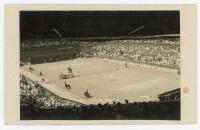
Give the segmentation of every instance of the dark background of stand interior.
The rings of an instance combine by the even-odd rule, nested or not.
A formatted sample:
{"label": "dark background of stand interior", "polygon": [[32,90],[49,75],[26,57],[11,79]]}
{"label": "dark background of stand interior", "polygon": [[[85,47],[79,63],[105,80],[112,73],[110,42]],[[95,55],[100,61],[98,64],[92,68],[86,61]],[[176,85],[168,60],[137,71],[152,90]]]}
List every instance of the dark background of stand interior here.
{"label": "dark background of stand interior", "polygon": [[97,105],[93,105],[77,107],[72,107],[60,108],[54,109],[56,108],[50,108],[46,109],[44,108],[38,108],[31,106],[21,106],[20,117],[21,120],[180,120],[180,101],[165,101],[161,102],[150,102],[136,103],[138,102],[132,103],[122,104],[116,103],[115,105],[111,104],[101,105],[102,104]]}
{"label": "dark background of stand interior", "polygon": [[[55,29],[65,38],[71,38],[105,37],[130,36],[154,35],[169,34],[180,34],[180,12],[175,10],[173,11],[20,11],[20,35],[21,39],[28,38],[59,38],[59,35],[53,30]],[[129,33],[138,28],[143,26],[143,28],[136,31],[137,32]]]}

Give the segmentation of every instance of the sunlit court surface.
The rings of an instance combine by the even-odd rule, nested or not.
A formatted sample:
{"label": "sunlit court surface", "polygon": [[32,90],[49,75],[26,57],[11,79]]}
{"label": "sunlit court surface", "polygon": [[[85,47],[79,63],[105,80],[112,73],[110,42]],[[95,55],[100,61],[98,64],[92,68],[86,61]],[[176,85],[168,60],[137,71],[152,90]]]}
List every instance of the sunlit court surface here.
{"label": "sunlit court surface", "polygon": [[[180,87],[180,75],[177,74],[177,69],[165,68],[166,67],[153,66],[139,63],[127,62],[127,66],[125,66],[125,61],[116,60],[107,58],[78,58],[76,59],[56,62],[31,65],[34,70],[29,70],[30,65],[26,65],[21,67],[21,73],[29,77],[34,80],[40,82],[47,89],[60,97],[86,104],[110,103],[114,101],[118,102],[124,102],[125,99],[132,101],[158,101],[157,95],[172,90],[176,89]],[[66,79],[62,79],[59,77],[61,73],[68,73],[68,67],[72,67],[73,78]],[[89,98],[85,98],[84,93],[87,89],[92,96]],[[66,89],[65,83],[71,84],[71,89]],[[43,74],[39,75],[41,71]]]}

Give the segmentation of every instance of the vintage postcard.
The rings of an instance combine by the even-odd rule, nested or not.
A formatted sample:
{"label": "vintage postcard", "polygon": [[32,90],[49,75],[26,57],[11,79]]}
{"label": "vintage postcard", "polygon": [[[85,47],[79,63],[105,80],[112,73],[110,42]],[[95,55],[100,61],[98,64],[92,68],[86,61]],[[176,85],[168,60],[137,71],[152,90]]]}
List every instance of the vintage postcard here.
{"label": "vintage postcard", "polygon": [[197,40],[197,30],[196,5],[5,5],[5,124],[33,125],[78,124],[175,124],[196,123],[197,105]]}

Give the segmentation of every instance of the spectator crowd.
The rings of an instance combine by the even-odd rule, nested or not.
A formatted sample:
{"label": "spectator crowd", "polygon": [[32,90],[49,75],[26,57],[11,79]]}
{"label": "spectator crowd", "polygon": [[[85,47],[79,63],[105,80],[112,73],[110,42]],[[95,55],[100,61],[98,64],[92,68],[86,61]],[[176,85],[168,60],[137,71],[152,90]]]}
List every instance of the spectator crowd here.
{"label": "spectator crowd", "polygon": [[100,44],[94,47],[93,52],[94,50],[94,56],[101,57],[113,58],[117,59],[128,60],[135,62],[139,62],[155,64],[160,65],[176,67],[180,67],[180,47],[179,40],[177,39],[172,40],[168,39],[150,39],[152,40],[146,39],[142,39],[138,40],[128,40],[114,41],[106,42],[102,44]]}
{"label": "spectator crowd", "polygon": [[21,47],[23,48],[38,47],[47,47],[54,46],[58,46],[69,45],[67,46],[72,45],[78,45],[79,43],[79,41],[71,41],[64,38],[57,38],[51,39],[53,38],[49,39],[43,39],[37,38],[39,39],[25,39],[21,40]]}
{"label": "spectator crowd", "polygon": [[53,108],[75,105],[80,105],[80,104],[75,102],[64,99],[52,93],[44,88],[38,83],[33,82],[23,75],[21,75],[20,78],[20,101],[21,105],[31,105],[43,108]]}
{"label": "spectator crowd", "polygon": [[121,40],[114,40],[102,42],[93,42],[75,41],[71,41],[67,39],[63,38],[59,38],[61,39],[30,39],[22,40],[21,43],[21,47],[23,48],[46,47],[55,47],[68,46],[79,47],[80,49],[80,53],[77,52],[76,56],[83,57],[98,57],[111,58],[123,60],[129,60],[134,62],[138,62],[154,64],[158,65],[169,66],[179,68],[180,66],[180,38],[156,38],[152,39],[148,38],[137,39]]}
{"label": "spectator crowd", "polygon": [[108,103],[104,104],[91,105],[71,106],[66,107],[50,108],[41,108],[37,109],[34,107],[27,106],[21,107],[21,119],[37,119],[44,120],[42,119],[54,120],[58,119],[59,120],[96,120],[94,119],[103,120],[130,119],[144,119],[148,120],[149,119],[154,120],[152,119],[163,120],[180,120],[180,101],[152,102],[129,102],[127,101],[126,103],[114,102],[111,104]]}

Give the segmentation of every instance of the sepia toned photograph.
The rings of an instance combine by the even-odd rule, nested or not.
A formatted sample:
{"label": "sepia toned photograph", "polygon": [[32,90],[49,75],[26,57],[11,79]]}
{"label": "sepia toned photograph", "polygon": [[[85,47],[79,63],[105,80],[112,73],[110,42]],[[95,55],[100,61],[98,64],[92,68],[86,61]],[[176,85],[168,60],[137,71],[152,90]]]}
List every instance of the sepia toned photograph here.
{"label": "sepia toned photograph", "polygon": [[180,120],[180,77],[181,73],[180,64],[180,15],[179,11],[20,11],[20,119],[24,120],[120,120],[128,119],[129,120]]}
{"label": "sepia toned photograph", "polygon": [[98,5],[7,5],[5,12],[5,44],[6,48],[5,59],[5,119],[7,124],[45,124],[49,125],[68,124],[160,124],[195,123],[197,108],[196,99],[197,93],[196,88],[197,84],[196,79],[196,27],[195,6],[183,5],[121,5],[123,6]]}

